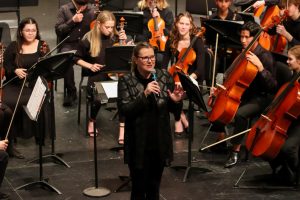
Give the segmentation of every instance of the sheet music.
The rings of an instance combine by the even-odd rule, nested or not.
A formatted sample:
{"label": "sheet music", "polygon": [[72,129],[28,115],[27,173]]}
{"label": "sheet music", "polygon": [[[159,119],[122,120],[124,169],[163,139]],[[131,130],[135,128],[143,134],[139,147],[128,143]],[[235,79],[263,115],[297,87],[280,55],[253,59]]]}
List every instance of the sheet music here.
{"label": "sheet music", "polygon": [[101,83],[106,94],[108,98],[117,98],[118,94],[117,96],[117,88],[118,82],[116,81],[111,81],[109,82],[101,82]]}
{"label": "sheet music", "polygon": [[27,104],[24,108],[26,112],[31,120],[37,121],[38,115],[44,100],[46,93],[47,88],[40,77],[38,77],[28,102]]}

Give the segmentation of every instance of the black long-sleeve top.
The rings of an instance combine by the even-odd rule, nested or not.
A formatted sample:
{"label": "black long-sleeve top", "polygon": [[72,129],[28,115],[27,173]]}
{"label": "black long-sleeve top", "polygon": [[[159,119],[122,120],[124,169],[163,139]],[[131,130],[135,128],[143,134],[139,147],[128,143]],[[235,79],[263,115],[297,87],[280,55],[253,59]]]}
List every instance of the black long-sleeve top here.
{"label": "black long-sleeve top", "polygon": [[[188,74],[196,73],[195,74],[197,75],[197,79],[200,83],[201,82],[205,79],[205,65],[204,67],[205,59],[205,55],[204,44],[202,38],[197,38],[197,39],[193,45],[192,48],[195,52],[196,54],[196,59],[191,66],[189,66],[188,70]],[[163,60],[162,65],[163,68],[167,69],[168,67],[169,62],[173,57],[174,56],[176,61],[174,62],[177,62],[179,53],[178,49],[174,55],[170,47],[171,42],[169,38],[166,44],[166,47]],[[191,42],[192,40],[195,36],[192,36],[191,38]]]}
{"label": "black long-sleeve top", "polygon": [[[149,8],[144,8],[146,9],[142,10],[144,18],[143,19],[143,34],[137,36],[136,41],[148,41],[151,37],[151,33],[148,29],[148,23],[151,18],[152,20],[152,15]],[[165,21],[165,28],[164,33],[165,35],[169,35],[170,30],[171,31],[174,21],[174,17],[172,12],[171,9],[167,8],[161,10],[157,8],[161,18],[162,19]],[[135,11],[141,11],[136,8]]]}
{"label": "black long-sleeve top", "polygon": [[67,39],[66,43],[78,43],[85,34],[86,33],[90,30],[90,23],[96,18],[94,10],[94,8],[88,4],[87,8],[82,12],[83,16],[83,20],[79,23],[75,23],[72,19],[73,17],[76,13],[76,9],[73,3],[71,2],[62,6],[59,10],[57,17],[57,21],[55,25],[55,30],[58,37],[60,41],[69,35],[71,37]]}
{"label": "black long-sleeve top", "polygon": [[270,94],[274,94],[275,91],[277,86],[276,76],[276,72],[273,59],[272,54],[265,49],[259,45],[254,49],[253,53],[260,59],[260,60],[263,65],[264,69],[262,72],[258,72],[255,78],[250,85],[243,95],[242,98],[246,98],[261,95]]}
{"label": "black long-sleeve top", "polygon": [[[40,57],[44,57],[45,53],[41,51],[41,46],[42,48],[43,41],[39,41],[36,52],[35,53],[25,54],[20,54],[19,60],[18,63],[16,62],[17,50],[17,45],[16,41],[14,41],[9,44],[4,53],[4,63],[3,63],[5,70],[6,81],[8,81],[16,76],[17,76],[14,71],[18,68],[20,68],[29,69],[32,65],[36,63]],[[20,82],[18,77],[15,82],[14,80],[13,83],[17,84],[21,83]]]}
{"label": "black long-sleeve top", "polygon": [[[228,14],[225,19],[226,20],[241,21],[243,21],[243,19],[239,14],[235,13],[230,9],[228,10]],[[221,19],[218,14],[218,12],[213,13],[209,18],[212,19],[217,19],[221,20]]]}
{"label": "black long-sleeve top", "polygon": [[182,108],[182,103],[176,103],[172,101],[168,95],[167,90],[173,91],[174,87],[174,82],[169,73],[165,70],[156,69],[157,81],[159,83],[161,90],[159,97],[154,98],[154,95],[145,96],[144,91],[148,83],[153,80],[153,78],[145,79],[139,74],[138,69],[121,77],[118,82],[118,108],[121,114],[125,116],[125,131],[124,158],[125,162],[135,166],[137,168],[143,167],[145,157],[150,154],[155,155],[159,158],[160,162],[169,165],[173,158],[173,150],[170,119],[169,111],[179,116]]}
{"label": "black long-sleeve top", "polygon": [[293,37],[292,41],[289,42],[289,48],[290,48],[296,45],[300,45],[300,17],[296,20],[289,19],[283,22],[283,24],[286,29]]}

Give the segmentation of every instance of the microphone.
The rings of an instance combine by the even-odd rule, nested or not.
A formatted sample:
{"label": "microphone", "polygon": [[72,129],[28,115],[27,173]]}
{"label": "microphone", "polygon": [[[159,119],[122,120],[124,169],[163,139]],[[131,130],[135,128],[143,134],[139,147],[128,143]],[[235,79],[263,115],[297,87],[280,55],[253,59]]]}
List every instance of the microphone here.
{"label": "microphone", "polygon": [[[157,78],[156,71],[154,68],[151,72],[153,81],[157,81]],[[157,98],[161,95],[154,93],[153,94],[153,95],[156,101],[157,101]]]}

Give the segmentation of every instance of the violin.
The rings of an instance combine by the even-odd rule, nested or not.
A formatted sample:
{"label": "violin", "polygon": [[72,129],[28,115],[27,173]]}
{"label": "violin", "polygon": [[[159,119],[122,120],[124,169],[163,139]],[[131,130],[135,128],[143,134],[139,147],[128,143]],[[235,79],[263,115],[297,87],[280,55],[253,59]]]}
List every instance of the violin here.
{"label": "violin", "polygon": [[[94,12],[97,17],[100,12],[101,2],[100,0],[99,0],[95,0],[94,4],[95,8],[95,11]],[[90,24],[90,29],[93,29],[94,25],[95,27],[96,20],[97,19],[93,20]]]}
{"label": "violin", "polygon": [[272,18],[273,22],[269,25],[260,30],[255,36],[249,45],[243,51],[234,61],[225,73],[226,80],[223,85],[217,84],[217,88],[208,100],[208,105],[212,107],[211,111],[207,113],[208,118],[210,122],[220,121],[223,124],[227,124],[231,122],[235,115],[237,111],[240,104],[240,100],[243,94],[252,82],[256,76],[258,71],[257,67],[247,60],[246,55],[247,53],[258,39],[263,31],[269,28],[271,28],[280,23],[282,19],[278,16]]}
{"label": "violin", "polygon": [[252,127],[247,137],[246,142],[246,148],[251,151],[254,156],[261,157],[267,160],[271,160],[275,158],[278,154],[287,137],[287,131],[292,122],[297,119],[300,115],[300,85],[298,81],[300,74],[300,73],[293,77],[291,81],[282,86],[277,93],[274,99],[270,105]]}
{"label": "violin", "polygon": [[[158,17],[154,17],[148,21],[148,28],[152,35],[150,39],[149,38],[149,43],[154,47],[158,48],[159,51],[165,51],[165,47],[168,37],[164,35],[165,23],[165,22],[162,18]],[[157,9],[155,5],[154,8],[150,9],[151,11],[152,14],[155,8],[156,9]]]}
{"label": "violin", "polygon": [[[275,36],[270,36],[268,33],[264,32],[261,36],[259,40],[259,42],[261,45],[263,47],[268,50],[273,51],[278,53],[282,53],[284,50],[287,44],[287,42],[286,38],[278,34],[274,35]],[[276,16],[280,16],[280,8],[276,5],[268,8],[264,14],[260,24],[263,28],[265,26],[268,24],[272,23],[272,18]],[[282,18],[282,20],[286,19],[288,15],[287,10],[286,10],[281,18]]]}
{"label": "violin", "polygon": [[189,47],[187,48],[183,48],[179,53],[177,62],[169,68],[169,72],[173,78],[175,82],[180,82],[177,72],[183,72],[184,74],[188,74],[188,69],[189,65],[192,65],[195,60],[197,55],[196,54],[192,47],[198,38],[203,36],[206,30],[204,27],[201,27],[200,31],[196,34],[190,43]]}

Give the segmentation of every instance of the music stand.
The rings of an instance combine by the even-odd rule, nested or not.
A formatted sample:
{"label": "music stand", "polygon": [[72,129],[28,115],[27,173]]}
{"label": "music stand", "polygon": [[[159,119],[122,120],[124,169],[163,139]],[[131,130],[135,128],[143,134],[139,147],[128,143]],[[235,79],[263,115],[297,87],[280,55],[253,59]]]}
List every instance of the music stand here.
{"label": "music stand", "polygon": [[[72,59],[76,51],[69,51],[67,52],[59,53],[55,55],[51,56],[48,57],[38,62],[38,64],[32,69],[28,71],[28,80],[35,79],[39,76],[45,77],[44,78],[48,81],[53,81],[63,77],[67,69],[65,63],[70,62],[71,62]],[[50,97],[51,115],[51,119],[53,123],[51,129],[51,154],[42,156],[45,159],[51,158],[63,165],[70,169],[70,165],[69,165],[59,156],[55,152],[55,142],[54,142],[56,138],[55,117],[54,100],[54,96],[53,87],[51,87],[50,90]],[[37,158],[29,162],[34,162],[41,159]]]}
{"label": "music stand", "polygon": [[[39,143],[39,179],[38,181],[34,181],[20,186],[15,189],[15,190],[19,190],[25,188],[32,187],[30,186],[40,185],[42,189],[43,188],[47,188],[59,194],[62,194],[58,189],[48,183],[43,177],[43,171],[42,152],[43,138],[42,134],[39,129],[40,134]],[[39,103],[39,105],[35,105],[35,106],[38,110],[39,111],[35,112],[36,115],[33,119],[30,112],[25,106],[25,110],[31,120],[36,121],[34,122],[38,123],[38,116],[40,112],[40,110],[42,110],[44,106],[45,98],[47,96],[47,90],[49,94],[49,90],[47,82],[42,76],[41,79],[37,79],[36,84],[36,86],[35,86],[32,94],[30,95],[34,95],[34,89],[35,91],[37,85],[43,85],[46,90],[42,93],[44,94],[44,98],[40,101],[36,103]],[[31,96],[29,100],[30,102],[32,96]]]}
{"label": "music stand", "polygon": [[121,17],[124,17],[126,22],[127,22],[126,26],[124,28],[126,34],[130,35],[134,35],[143,34],[143,21],[144,15],[143,17],[143,12],[139,12],[128,11],[124,12],[113,12],[116,18],[117,23],[119,22]]}
{"label": "music stand", "polygon": [[[242,49],[242,47],[240,41],[240,35],[239,33],[241,29],[243,22],[232,21],[228,20],[208,19],[202,19],[203,24],[206,28],[206,33],[205,35],[207,40],[209,44],[214,44],[216,41],[216,34],[218,33],[220,37],[219,38],[219,47],[221,47],[225,49],[226,52],[228,48],[238,49]],[[226,63],[227,59],[227,52],[225,56],[224,56],[223,69],[225,72],[227,65]]]}
{"label": "music stand", "polygon": [[178,72],[178,75],[183,88],[186,92],[187,96],[189,100],[188,117],[189,124],[188,133],[188,161],[187,166],[175,166],[173,167],[175,170],[184,169],[186,170],[184,175],[183,182],[186,182],[188,176],[191,171],[191,170],[195,170],[199,171],[203,173],[210,172],[211,170],[203,168],[195,167],[194,168],[191,164],[192,159],[191,154],[191,148],[193,140],[194,122],[194,104],[198,105],[201,109],[207,112],[207,109],[205,103],[203,99],[200,91],[198,87],[192,82],[188,76],[181,72]]}
{"label": "music stand", "polygon": [[120,11],[123,10],[124,6],[124,1],[122,0],[102,0],[101,3],[103,5],[102,8],[104,10],[116,11]]}

